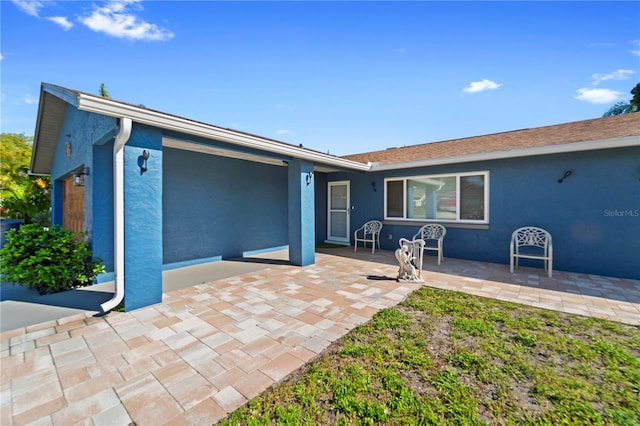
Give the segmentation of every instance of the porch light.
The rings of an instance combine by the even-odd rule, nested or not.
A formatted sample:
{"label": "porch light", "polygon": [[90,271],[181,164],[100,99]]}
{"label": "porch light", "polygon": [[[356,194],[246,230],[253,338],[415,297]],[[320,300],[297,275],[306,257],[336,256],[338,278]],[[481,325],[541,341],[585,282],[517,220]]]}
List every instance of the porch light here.
{"label": "porch light", "polygon": [[559,180],[558,178],[558,183],[562,183],[565,179],[572,175],[573,172],[571,170],[567,170],[564,174]]}
{"label": "porch light", "polygon": [[146,172],[148,170],[147,165],[147,160],[148,160],[150,155],[148,150],[143,150],[142,156],[142,165],[140,166],[141,172],[142,173]]}
{"label": "porch light", "polygon": [[83,167],[73,173],[74,182],[74,186],[84,186],[85,184],[85,176],[89,176],[89,168],[87,167]]}

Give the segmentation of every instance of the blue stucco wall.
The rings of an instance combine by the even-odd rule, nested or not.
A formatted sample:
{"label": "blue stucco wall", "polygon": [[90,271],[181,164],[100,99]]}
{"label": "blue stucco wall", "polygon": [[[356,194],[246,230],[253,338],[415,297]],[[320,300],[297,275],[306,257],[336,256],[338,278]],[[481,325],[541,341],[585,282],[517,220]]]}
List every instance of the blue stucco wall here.
{"label": "blue stucco wall", "polygon": [[[125,189],[124,197],[125,227],[125,309],[130,310],[160,302],[162,294],[162,137],[160,130],[135,125],[130,138],[124,149]],[[52,207],[52,222],[58,224],[62,223],[62,180],[68,177],[73,170],[81,166],[89,167],[89,174],[85,179],[84,193],[85,209],[85,227],[88,233],[94,257],[102,259],[108,272],[97,278],[99,282],[114,279],[113,148],[113,139],[118,129],[116,119],[80,111],[69,105],[66,112],[53,160],[51,175],[53,183]],[[143,148],[150,151],[156,167],[149,167],[149,171],[142,174],[139,165]],[[67,159],[65,146],[67,139],[71,142],[71,156]]]}
{"label": "blue stucco wall", "polygon": [[108,272],[99,277],[99,281],[104,281],[113,280],[114,262],[114,228],[113,165],[113,141],[102,145],[95,145],[93,148],[92,186],[93,190],[98,196],[93,197],[92,203],[93,219],[93,252],[94,256],[102,259]]}
{"label": "blue stucco wall", "polygon": [[307,161],[293,160],[288,163],[288,196],[289,256],[290,264],[304,266],[315,263],[314,195],[315,177],[313,164]]}
{"label": "blue stucco wall", "polygon": [[[124,172],[125,254],[125,311],[161,302],[162,298],[162,261],[163,255],[162,238],[163,155],[161,130],[134,124],[131,136],[124,148]],[[141,168],[143,150],[147,150],[150,154],[147,164],[148,170],[143,172]]]}
{"label": "blue stucco wall", "polygon": [[168,148],[164,148],[163,211],[163,263],[169,264],[200,259],[220,258],[227,259],[241,257],[244,252],[284,246],[288,245],[287,203],[288,199],[287,168]]}
{"label": "blue stucco wall", "polygon": [[[115,134],[116,126],[116,119],[78,110],[68,105],[54,154],[51,168],[52,194],[52,224],[62,224],[62,197],[61,192],[63,186],[59,183],[70,175],[71,171],[82,166],[90,167],[89,175],[85,180],[84,194],[85,200],[85,227],[89,234],[89,240],[92,241],[94,229],[93,202],[95,190],[94,183],[101,178],[93,174],[93,149],[94,145],[103,143]],[[67,140],[71,143],[71,156],[67,160],[65,147]]]}
{"label": "blue stucco wall", "polygon": [[[387,177],[489,170],[490,174],[490,221],[488,229],[465,229],[448,226],[444,246],[444,257],[449,257],[508,264],[508,246],[512,231],[521,226],[531,225],[545,228],[552,234],[554,249],[554,269],[619,277],[640,278],[640,186],[640,147],[614,149],[510,159],[365,174],[355,173],[333,173],[325,176],[327,181],[350,180],[352,205],[351,232],[366,220],[384,218],[384,198],[383,179]],[[381,234],[382,249],[396,250],[399,237],[411,237],[420,225],[394,225],[386,223]],[[324,206],[316,209],[317,223],[326,223],[326,200]],[[326,198],[326,183],[324,189],[318,188],[315,199]],[[562,183],[556,182],[569,169],[574,173]],[[326,224],[323,233],[315,237],[319,241],[326,239]],[[372,181],[376,182],[377,192],[372,189]]]}
{"label": "blue stucco wall", "polygon": [[327,177],[332,176],[325,173],[315,173],[314,178],[314,189],[315,193],[314,206],[316,214],[315,221],[315,243],[321,243],[325,241],[327,237],[328,228],[327,219],[327,211],[328,205],[327,192],[328,188],[327,183]]}
{"label": "blue stucco wall", "polygon": [[[108,272],[98,277],[98,282],[113,279],[113,223],[112,172],[112,143],[105,143],[113,138],[117,129],[117,119],[77,110],[78,109],[68,105],[53,157],[51,170],[52,192],[52,224],[62,224],[63,207],[62,182],[73,170],[83,166],[89,168],[89,176],[85,177],[84,195],[85,207],[85,227],[94,258],[102,259]],[[71,144],[71,156],[67,159],[66,152],[67,139]]]}

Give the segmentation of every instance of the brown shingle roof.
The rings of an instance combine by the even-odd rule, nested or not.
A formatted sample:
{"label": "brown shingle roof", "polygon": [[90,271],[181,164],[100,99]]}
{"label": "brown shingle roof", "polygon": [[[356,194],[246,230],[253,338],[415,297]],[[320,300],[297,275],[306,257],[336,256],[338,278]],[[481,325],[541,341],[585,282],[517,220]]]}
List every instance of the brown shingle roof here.
{"label": "brown shingle roof", "polygon": [[555,125],[506,132],[473,137],[394,148],[390,148],[385,150],[344,156],[343,158],[358,162],[387,164],[416,161],[477,154],[508,151],[601,140],[640,135],[640,113],[634,113]]}

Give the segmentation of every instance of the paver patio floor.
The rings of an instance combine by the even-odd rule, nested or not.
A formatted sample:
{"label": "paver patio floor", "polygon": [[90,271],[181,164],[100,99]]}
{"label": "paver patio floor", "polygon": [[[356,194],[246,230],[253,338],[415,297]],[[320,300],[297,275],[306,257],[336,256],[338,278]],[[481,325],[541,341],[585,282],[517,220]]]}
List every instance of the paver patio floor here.
{"label": "paver patio floor", "polygon": [[[263,269],[165,293],[163,303],[125,313],[114,312],[100,318],[82,314],[4,332],[1,336],[2,363],[0,424],[5,425],[40,424],[66,425],[77,424],[114,425],[211,425],[293,372],[357,325],[368,321],[378,310],[397,304],[421,284],[396,282],[397,266],[392,252],[379,251],[375,253],[344,248],[325,250],[316,254],[316,264],[302,268],[277,263]],[[506,265],[446,259],[437,267],[433,257],[427,257],[423,274],[426,285],[573,313],[610,319],[640,325],[640,281],[554,271],[554,278],[549,279],[541,269],[521,268],[511,275]]]}

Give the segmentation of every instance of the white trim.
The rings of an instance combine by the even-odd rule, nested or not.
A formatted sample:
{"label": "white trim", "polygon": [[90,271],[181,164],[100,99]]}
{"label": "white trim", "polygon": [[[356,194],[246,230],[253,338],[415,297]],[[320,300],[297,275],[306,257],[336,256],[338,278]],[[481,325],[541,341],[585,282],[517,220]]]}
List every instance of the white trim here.
{"label": "white trim", "polygon": [[346,169],[364,171],[369,170],[370,166],[365,164],[321,153],[275,141],[268,140],[263,138],[226,129],[143,108],[117,102],[105,98],[79,93],[78,98],[78,109],[89,112],[115,117],[129,117],[135,122],[165,129],[229,143],[236,145],[265,151],[318,163],[325,164]]}
{"label": "white trim", "polygon": [[378,171],[393,170],[422,167],[492,160],[541,155],[556,154],[583,151],[628,147],[640,146],[640,136],[629,136],[616,138],[583,142],[579,142],[520,149],[505,151],[501,151],[455,156],[424,160],[388,164],[372,163],[370,171]]}
{"label": "white trim", "polygon": [[[327,182],[327,241],[335,243],[350,245],[350,218],[351,214],[350,195],[350,180],[343,180],[341,181],[333,181]],[[331,198],[331,187],[345,185],[346,187],[345,229],[345,237],[342,238],[332,235],[331,216],[332,211]]]}

